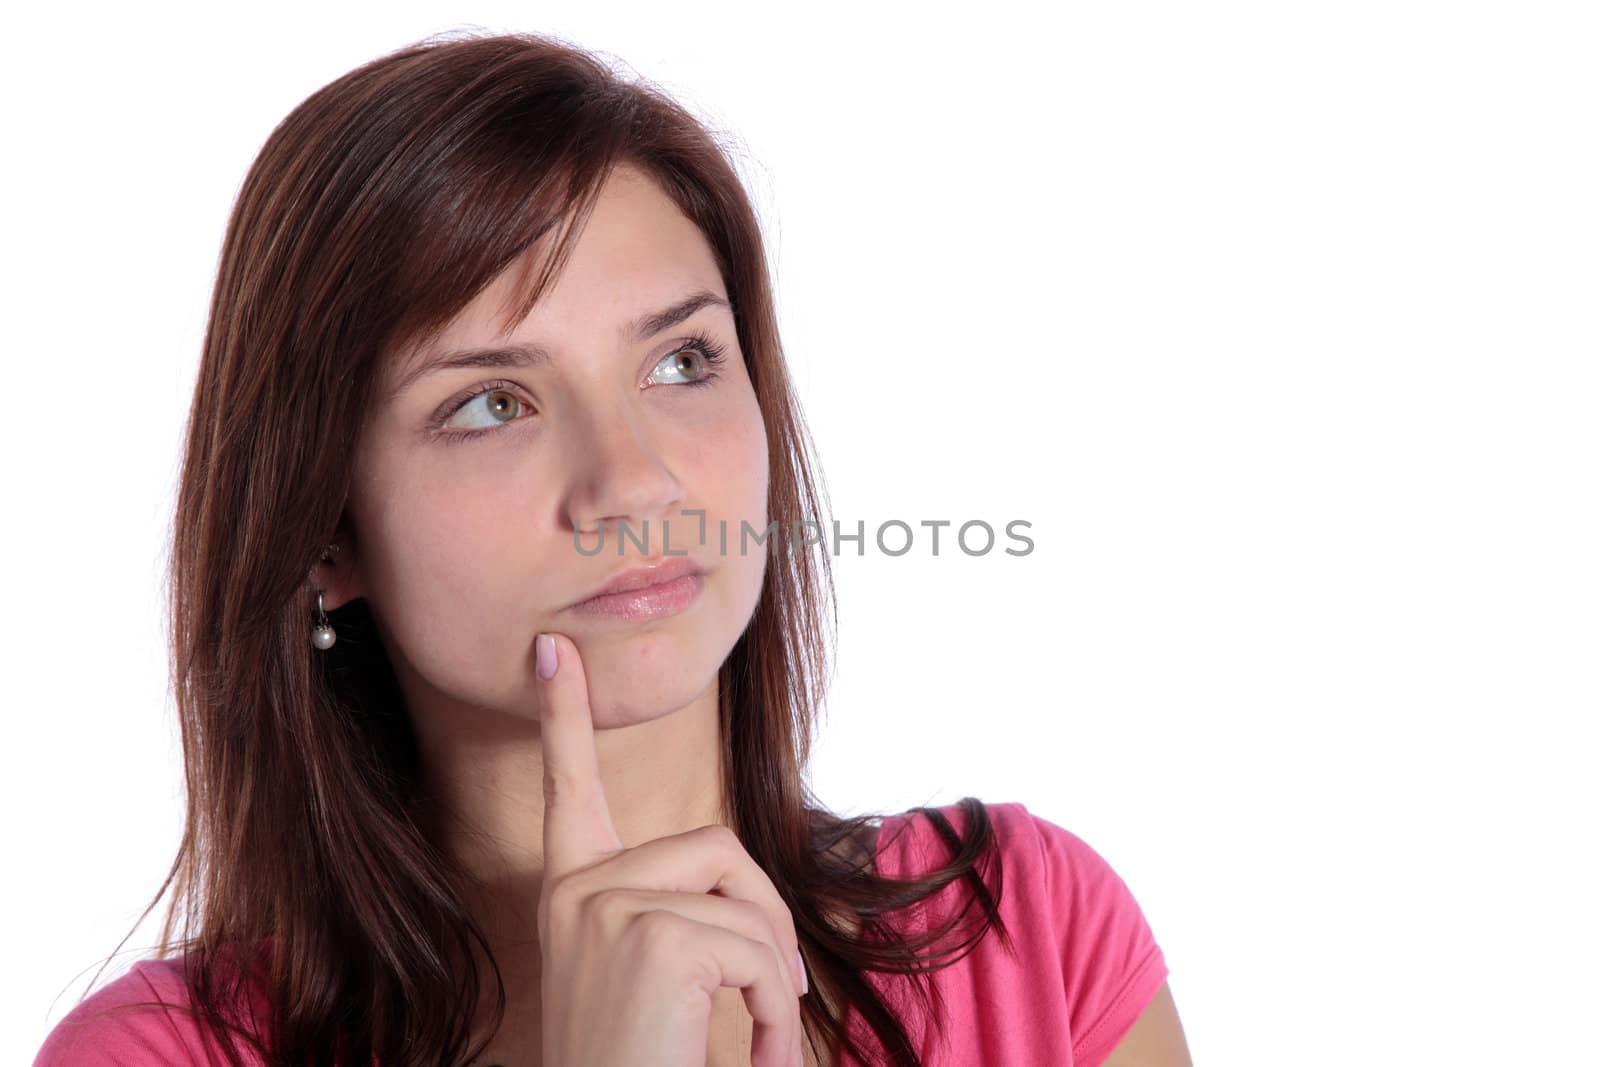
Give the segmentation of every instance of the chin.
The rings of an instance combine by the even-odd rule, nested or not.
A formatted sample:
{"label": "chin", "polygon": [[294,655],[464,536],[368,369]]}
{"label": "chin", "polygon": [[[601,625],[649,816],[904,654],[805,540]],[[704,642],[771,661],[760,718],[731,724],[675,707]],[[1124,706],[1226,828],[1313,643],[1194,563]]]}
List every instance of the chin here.
{"label": "chin", "polygon": [[691,704],[715,679],[714,673],[703,680],[696,679],[692,684],[678,684],[673,680],[660,679],[636,685],[614,679],[591,683],[591,707],[593,724],[598,729],[618,728],[655,720],[679,711]]}
{"label": "chin", "polygon": [[594,724],[597,728],[621,727],[655,719],[683,709],[714,683],[722,660],[704,634],[665,627],[630,633],[626,629],[600,637],[575,637],[585,667]]}

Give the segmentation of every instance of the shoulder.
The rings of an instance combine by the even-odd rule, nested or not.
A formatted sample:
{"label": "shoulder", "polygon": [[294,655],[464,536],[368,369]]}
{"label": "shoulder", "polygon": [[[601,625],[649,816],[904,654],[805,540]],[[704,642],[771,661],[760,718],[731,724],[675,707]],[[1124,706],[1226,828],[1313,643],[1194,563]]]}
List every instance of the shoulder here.
{"label": "shoulder", "polygon": [[184,1012],[179,1010],[185,1003],[181,975],[174,960],[140,960],[128,971],[78,1003],[49,1033],[34,1062],[35,1067],[75,1064],[134,1064],[168,1062],[183,1063],[188,1045]]}
{"label": "shoulder", "polygon": [[[1020,951],[1015,963],[1037,981],[1060,982],[1058,999],[1034,1005],[1039,1011],[1053,1011],[1071,1036],[1072,1063],[1100,1064],[1165,984],[1169,973],[1161,947],[1131,888],[1101,852],[1080,835],[1016,802],[983,803],[1001,861],[1000,913]],[[904,870],[923,869],[949,861],[950,853],[927,815],[917,809],[886,819],[884,837],[893,854],[888,866]],[[967,837],[966,815],[958,803],[935,808],[961,837]]]}
{"label": "shoulder", "polygon": [[[1060,825],[1035,814],[1020,802],[985,802],[981,804],[1007,875],[1043,883],[1046,888],[1080,898],[1094,891],[1102,891],[1121,882],[1115,870],[1087,841]],[[878,848],[884,856],[909,868],[948,859],[948,851],[930,813],[938,813],[963,840],[971,831],[964,806],[957,802],[929,808],[915,808],[885,818]]]}
{"label": "shoulder", "polygon": [[1130,1029],[1167,981],[1169,973],[1162,949],[1132,889],[1102,853],[1076,833],[1017,804],[1007,804],[1014,827],[1028,826],[1038,841],[1042,899],[1048,902],[1056,948],[1061,954],[1066,1013],[1071,1022],[1073,1058],[1075,1064],[1099,1064]]}
{"label": "shoulder", "polygon": [[209,1063],[221,1050],[200,1027],[191,1011],[181,959],[144,959],[75,1005],[51,1030],[33,1060],[34,1067],[132,1067]]}

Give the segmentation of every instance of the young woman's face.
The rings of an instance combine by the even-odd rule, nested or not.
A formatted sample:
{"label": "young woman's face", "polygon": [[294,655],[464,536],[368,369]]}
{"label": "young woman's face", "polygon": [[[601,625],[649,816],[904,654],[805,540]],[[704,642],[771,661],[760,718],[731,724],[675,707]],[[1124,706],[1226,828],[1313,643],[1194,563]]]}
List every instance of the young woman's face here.
{"label": "young woman's face", "polygon": [[[347,512],[356,596],[366,596],[408,696],[442,707],[463,705],[534,718],[534,635],[549,629],[572,637],[584,660],[596,726],[621,726],[677,710],[705,691],[751,617],[760,593],[768,550],[754,541],[741,553],[741,523],[763,532],[767,525],[768,451],[764,426],[712,252],[696,226],[641,172],[621,167],[610,178],[560,277],[512,334],[501,333],[518,271],[510,269],[475,299],[428,350],[394,355],[378,384],[378,399],[361,437]],[[670,537],[670,556],[684,553],[703,568],[697,597],[681,612],[640,620],[602,617],[573,608],[619,571],[664,556],[663,533]],[[431,354],[516,345],[538,347],[547,358],[526,365],[458,367],[411,374]],[[719,299],[647,337],[634,334],[634,324],[701,291]],[[722,350],[715,364],[689,340],[698,333]]]}

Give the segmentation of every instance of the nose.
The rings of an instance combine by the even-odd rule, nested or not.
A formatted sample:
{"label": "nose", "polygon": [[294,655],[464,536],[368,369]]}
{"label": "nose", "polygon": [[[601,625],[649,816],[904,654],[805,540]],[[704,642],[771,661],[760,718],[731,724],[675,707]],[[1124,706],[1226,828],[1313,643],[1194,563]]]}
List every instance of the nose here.
{"label": "nose", "polygon": [[[591,551],[601,543],[606,553],[660,554],[665,522],[684,502],[683,487],[665,461],[648,428],[628,412],[618,412],[602,423],[592,421],[575,450],[575,466],[566,505],[567,515],[583,549]],[[623,524],[631,531],[624,541]],[[681,540],[673,530],[673,544]]]}

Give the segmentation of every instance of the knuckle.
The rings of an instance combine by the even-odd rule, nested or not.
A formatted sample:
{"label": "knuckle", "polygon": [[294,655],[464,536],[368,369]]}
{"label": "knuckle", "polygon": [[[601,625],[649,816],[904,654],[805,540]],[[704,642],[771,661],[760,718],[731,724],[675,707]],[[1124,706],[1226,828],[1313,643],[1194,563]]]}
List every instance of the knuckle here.
{"label": "knuckle", "polygon": [[771,951],[771,962],[774,975],[780,987],[791,988],[795,991],[791,1002],[798,1013],[799,1007],[798,986],[793,977],[793,964],[780,949],[773,947]]}
{"label": "knuckle", "polygon": [[543,793],[545,804],[549,806],[570,800],[575,794],[575,783],[571,776],[559,769],[547,766],[543,775]]}
{"label": "knuckle", "polygon": [[590,896],[586,903],[587,918],[606,929],[617,929],[624,925],[629,915],[636,910],[633,900],[633,894],[627,890],[614,887],[600,890]]}
{"label": "knuckle", "polygon": [[773,936],[776,932],[772,919],[766,908],[755,902],[739,899],[730,899],[726,902],[736,909],[745,928],[749,930],[759,931],[761,940],[774,940]]}
{"label": "knuckle", "polygon": [[742,854],[744,850],[736,832],[730,827],[720,824],[709,824],[700,828],[698,832],[707,839],[710,844],[719,849],[736,851]]}
{"label": "knuckle", "polygon": [[564,922],[569,920],[579,912],[585,896],[584,892],[573,876],[569,875],[555,879],[549,884],[541,896],[541,905],[546,922]]}
{"label": "knuckle", "polygon": [[665,961],[679,958],[683,955],[684,935],[683,925],[674,913],[664,910],[653,910],[639,914],[627,928],[639,959],[647,966],[658,965]]}

